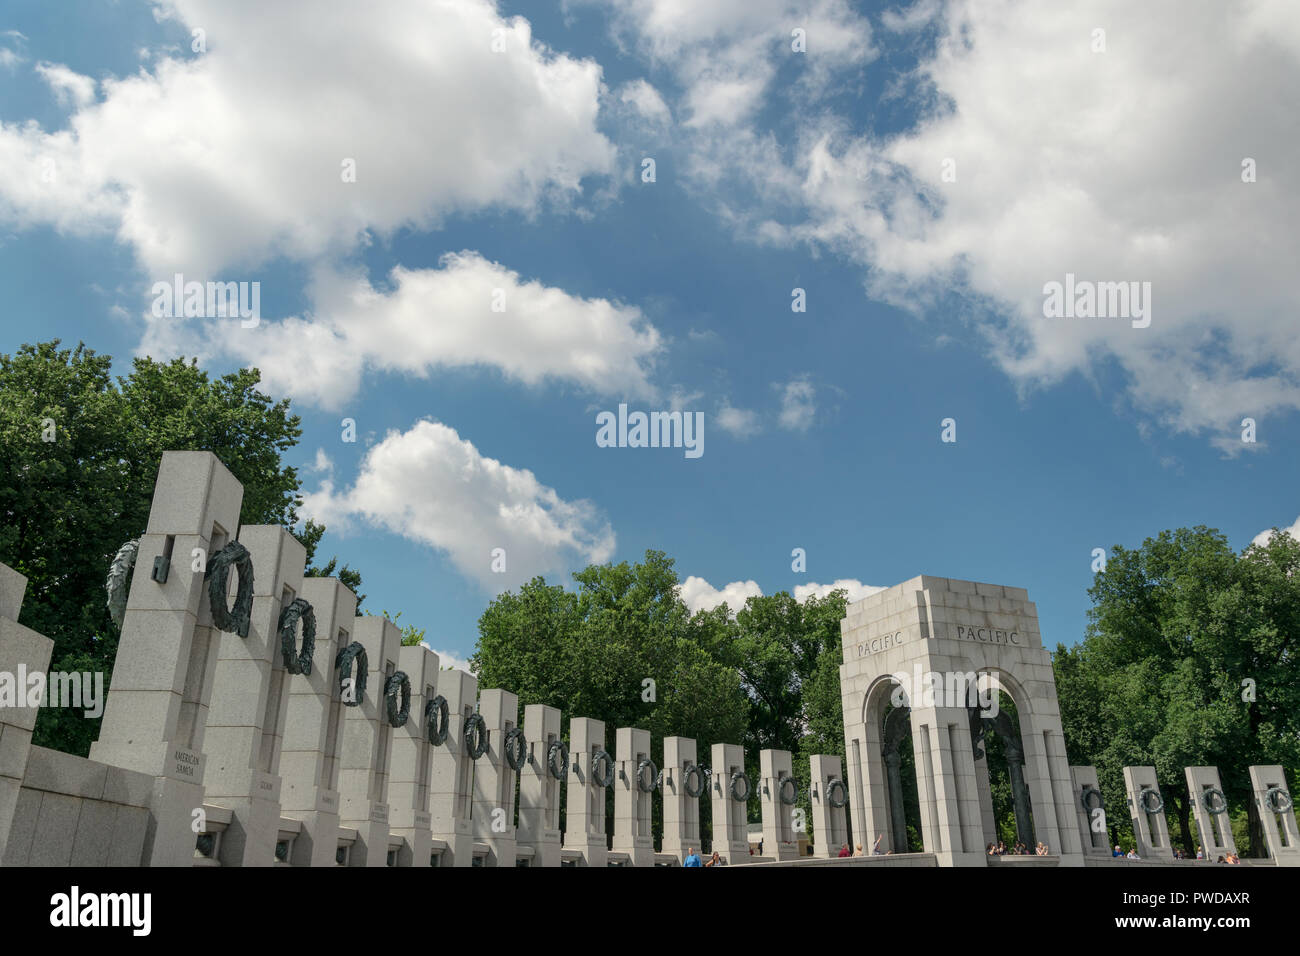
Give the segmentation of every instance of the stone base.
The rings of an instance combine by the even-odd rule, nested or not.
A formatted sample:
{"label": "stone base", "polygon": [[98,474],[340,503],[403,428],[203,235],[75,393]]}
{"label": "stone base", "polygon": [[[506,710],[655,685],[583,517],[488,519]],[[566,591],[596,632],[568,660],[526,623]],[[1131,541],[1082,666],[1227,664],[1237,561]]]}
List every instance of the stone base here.
{"label": "stone base", "polygon": [[153,866],[193,867],[197,835],[193,828],[193,811],[202,807],[204,802],[204,789],[201,784],[194,784],[167,777],[155,778],[150,802],[149,815],[142,856],[142,865]]}
{"label": "stone base", "polygon": [[[369,813],[366,819],[356,819],[342,818],[339,826],[355,829],[358,835],[349,855],[349,867],[387,867],[388,840],[390,833],[388,818],[388,808],[387,804],[369,803]],[[352,806],[352,810],[360,808]]]}
{"label": "stone base", "polygon": [[454,820],[450,830],[445,829],[445,821],[434,827],[433,838],[446,844],[448,848],[444,851],[440,866],[472,867],[473,845],[474,841],[469,820]]}
{"label": "stone base", "polygon": [[218,857],[222,866],[231,867],[275,866],[275,852],[280,826],[281,809],[278,802],[254,797],[243,798],[215,797],[208,796],[208,803],[230,809],[233,815],[231,822],[222,835],[218,850]]}

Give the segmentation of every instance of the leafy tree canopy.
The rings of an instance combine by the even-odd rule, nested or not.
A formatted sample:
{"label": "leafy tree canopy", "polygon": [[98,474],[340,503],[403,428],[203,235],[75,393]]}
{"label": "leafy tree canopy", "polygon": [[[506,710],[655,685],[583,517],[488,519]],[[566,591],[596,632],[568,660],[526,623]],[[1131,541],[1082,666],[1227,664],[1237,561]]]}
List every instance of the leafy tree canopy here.
{"label": "leafy tree canopy", "polygon": [[[110,358],[83,346],[65,349],[55,340],[21,347],[12,355],[0,354],[0,559],[29,578],[21,622],[55,641],[50,670],[100,670],[110,677],[118,636],[107,613],[103,587],[109,564],[120,545],[144,532],[162,454],[166,450],[208,450],[218,456],[245,488],[240,523],[297,526],[301,501],[298,471],[281,460],[301,436],[300,421],[285,401],[274,402],[258,390],[260,372],[247,368],[213,379],[193,361],[134,358],[130,374],[113,380]],[[41,708],[35,732],[35,743],[84,755],[98,732],[98,721],[85,719],[80,711]],[[356,591],[361,576],[332,559],[324,568],[310,568],[308,573],[335,574]],[[309,521],[297,535],[307,549],[309,566],[325,527]]]}

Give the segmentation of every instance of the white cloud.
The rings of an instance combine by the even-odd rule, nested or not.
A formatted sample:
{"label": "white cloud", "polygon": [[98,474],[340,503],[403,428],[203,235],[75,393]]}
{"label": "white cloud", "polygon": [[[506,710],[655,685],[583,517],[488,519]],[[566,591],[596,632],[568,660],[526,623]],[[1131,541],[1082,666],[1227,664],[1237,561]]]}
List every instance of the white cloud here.
{"label": "white cloud", "polygon": [[[1260,532],[1252,539],[1252,543],[1261,546],[1267,545],[1273,536],[1273,529],[1270,528]],[[1296,520],[1290,527],[1283,527],[1278,530],[1288,534],[1295,539],[1300,540],[1300,516]]]}
{"label": "white cloud", "polygon": [[328,476],[332,476],[334,471],[334,463],[331,457],[327,454],[323,448],[318,448],[313,463],[307,466],[305,470],[322,474]]}
{"label": "white cloud", "polygon": [[57,102],[62,105],[70,105],[78,109],[82,108],[94,100],[96,83],[92,78],[76,73],[65,65],[45,62],[36,64],[35,70],[54,92]]}
{"label": "white cloud", "polygon": [[757,583],[752,580],[732,582],[719,589],[715,589],[705,580],[696,576],[688,576],[680,586],[680,594],[683,601],[693,613],[703,610],[712,610],[725,602],[733,613],[744,607],[746,599],[751,596],[762,596],[763,592]]}
{"label": "white cloud", "polygon": [[[583,177],[610,173],[616,150],[596,128],[601,72],[599,64],[555,53],[534,41],[524,18],[503,19],[489,0],[428,3],[373,0],[361,11],[348,0],[314,2],[310,16],[291,6],[226,3],[221,0],[166,0],[161,15],[207,30],[208,52],[181,60],[163,54],[137,75],[102,82],[102,99],[71,114],[69,129],[49,134],[33,124],[0,126],[0,167],[13,171],[0,180],[0,218],[23,225],[49,223],[69,231],[107,230],[132,247],[150,275],[184,271],[206,279],[222,268],[260,263],[281,254],[300,261],[353,251],[372,231],[387,234],[406,226],[428,229],[453,212],[496,207],[533,212],[548,200],[567,202],[581,192]],[[53,183],[41,180],[41,159],[53,156],[61,173]],[[356,183],[340,179],[344,159],[356,161]],[[492,53],[493,30],[505,30],[505,53]]]}
{"label": "white cloud", "polygon": [[881,16],[881,22],[888,30],[898,33],[913,32],[931,23],[942,10],[942,0],[916,0],[912,5],[901,9],[885,10]]}
{"label": "white cloud", "polygon": [[745,438],[759,433],[761,429],[757,414],[751,410],[742,409],[731,406],[729,401],[724,400],[714,418],[716,425],[725,431],[740,438]]}
{"label": "white cloud", "polygon": [[620,88],[619,95],[620,102],[631,105],[642,118],[657,124],[670,124],[672,119],[670,110],[662,97],[655,88],[644,79],[638,80],[625,84]]}
{"label": "white cloud", "polygon": [[439,656],[439,669],[448,668],[463,671],[467,673],[473,673],[468,659],[459,657],[454,652],[433,648],[426,640],[422,644]]}
{"label": "white cloud", "polygon": [[[353,487],[336,492],[330,479],[322,482],[319,490],[304,496],[304,514],[341,531],[357,521],[432,547],[446,554],[458,571],[492,593],[514,588],[538,574],[562,575],[576,565],[606,562],[614,552],[615,536],[610,525],[590,501],[566,501],[527,469],[518,469],[481,455],[474,445],[443,424],[423,419],[406,432],[392,431],[367,451]],[[505,573],[492,571],[493,549],[505,550]]]}
{"label": "white cloud", "polygon": [[781,409],[778,420],[782,427],[790,430],[807,431],[813,423],[816,411],[814,386],[805,378],[798,378],[786,383],[775,385],[781,391]]}
{"label": "white cloud", "polygon": [[825,598],[832,590],[843,590],[847,592],[847,602],[853,603],[872,594],[885,590],[886,587],[866,585],[856,579],[838,579],[830,584],[823,584],[811,583],[796,586],[793,592],[795,599],[803,603],[810,597]]}
{"label": "white cloud", "polygon": [[24,58],[11,49],[6,47],[0,47],[0,67],[10,71],[14,71]]}
{"label": "white cloud", "polygon": [[[696,576],[689,576],[680,586],[680,593],[683,601],[693,613],[703,610],[712,610],[725,602],[733,614],[743,608],[747,599],[752,596],[763,596],[763,591],[754,580],[732,582],[716,589],[704,579]],[[832,584],[810,583],[796,586],[791,595],[802,604],[810,597],[825,598],[832,590],[845,590],[850,603],[885,589],[877,586],[866,585],[855,579],[838,579]]]}
{"label": "white cloud", "polygon": [[[824,88],[834,69],[865,64],[875,57],[869,23],[844,0],[713,0],[707,3],[689,3],[682,0],[588,0],[612,8],[614,32],[631,38],[652,62],[668,64],[684,88],[685,126],[694,128],[727,127],[744,122],[763,106],[771,89],[780,88],[802,104]],[[797,79],[790,87],[774,84],[779,67],[791,57],[799,57]],[[806,53],[792,51],[792,29],[806,31]]]}
{"label": "white cloud", "polygon": [[[1229,11],[1169,3],[1057,5],[1027,15],[1022,4],[950,2],[938,52],[921,65],[929,102],[939,104],[912,130],[889,139],[865,138],[829,121],[802,142],[797,163],[771,180],[787,199],[804,203],[805,217],[791,225],[753,224],[756,232],[773,241],[803,240],[835,249],[869,267],[873,294],[913,309],[932,308],[954,289],[972,303],[993,360],[1023,388],[1055,384],[1077,370],[1090,374],[1115,362],[1125,375],[1129,400],[1173,432],[1211,432],[1228,455],[1248,447],[1231,437],[1242,419],[1300,408],[1300,339],[1292,333],[1300,290],[1290,279],[1300,252],[1300,197],[1290,185],[1291,159],[1300,149],[1289,92],[1300,84],[1300,53],[1294,4],[1237,2]],[[1152,288],[1152,325],[1136,329],[1125,319],[1048,319],[1043,316],[1043,286],[1068,274],[1091,281],[1148,281]],[[1092,29],[1106,24],[1107,51],[1092,53]],[[1243,158],[1258,162],[1258,182],[1242,183]],[[1172,17],[1180,23],[1178,44],[1162,43]],[[942,181],[944,159],[955,160],[956,182]],[[756,158],[748,167],[756,176],[768,175]]]}
{"label": "white cloud", "polygon": [[[1288,0],[1241,0],[1206,7],[1164,0],[1039,5],[1011,0],[924,0],[882,16],[886,29],[911,32],[934,23],[938,42],[888,94],[921,111],[917,123],[897,133],[872,133],[813,94],[850,85],[873,54],[814,56],[823,31],[809,29],[807,63],[819,71],[797,91],[807,101],[793,133],[756,126],[757,106],[772,97],[778,19],[789,22],[798,5],[762,0],[752,23],[739,13],[743,0],[702,6],[663,0],[610,0],[619,29],[638,38],[649,60],[666,63],[686,90],[680,102],[695,130],[680,168],[721,219],[755,242],[829,249],[863,266],[871,295],[918,313],[958,310],[974,324],[981,347],[1022,392],[1055,385],[1076,372],[1098,379],[1109,368],[1120,370],[1128,404],[1169,431],[1210,436],[1229,455],[1259,448],[1235,439],[1240,421],[1300,409],[1300,339],[1293,330],[1300,288],[1291,278],[1300,255],[1300,195],[1290,184],[1300,139],[1291,92],[1300,86],[1300,5]],[[1068,274],[1089,281],[1150,281],[1153,313],[1149,328],[1134,328],[1127,319],[1046,319],[1043,286]],[[865,34],[849,13],[836,39]],[[1241,182],[1245,157],[1257,162],[1257,183]],[[1106,52],[1092,53],[1093,29],[1106,28]],[[955,162],[956,182],[943,180],[945,159]],[[1169,23],[1179,23],[1177,43],[1168,42]]]}
{"label": "white cloud", "polygon": [[[437,269],[395,268],[390,274],[391,292],[376,290],[365,277],[320,269],[309,291],[314,313],[310,318],[293,317],[244,330],[238,321],[145,318],[150,325],[140,350],[152,354],[222,355],[259,367],[269,390],[335,410],[356,396],[367,368],[424,376],[441,367],[488,366],[510,379],[533,387],[551,379],[572,382],[598,393],[650,398],[657,396],[647,377],[662,339],[637,308],[601,299],[584,299],[520,275],[471,251],[444,255]],[[504,311],[492,311],[497,289],[502,291]]]}

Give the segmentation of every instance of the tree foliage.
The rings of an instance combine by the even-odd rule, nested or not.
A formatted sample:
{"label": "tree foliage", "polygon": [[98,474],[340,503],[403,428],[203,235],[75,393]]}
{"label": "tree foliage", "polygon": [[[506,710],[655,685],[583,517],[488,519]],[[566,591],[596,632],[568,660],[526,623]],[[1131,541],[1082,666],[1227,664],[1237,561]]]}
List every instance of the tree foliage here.
{"label": "tree foliage", "polygon": [[1070,761],[1096,765],[1108,808],[1124,808],[1122,766],[1154,765],[1182,848],[1194,852],[1184,767],[1218,766],[1230,805],[1248,811],[1251,854],[1262,853],[1262,834],[1250,790],[1248,767],[1253,764],[1279,764],[1292,770],[1300,764],[1300,669],[1296,664],[1300,632],[1300,543],[1282,532],[1238,555],[1218,531],[1200,527],[1163,532],[1134,551],[1116,546],[1089,593],[1094,600],[1086,640],[1070,649],[1058,645],[1054,666]]}
{"label": "tree foliage", "polygon": [[[244,369],[213,379],[194,362],[134,358],[129,375],[113,379],[110,358],[83,346],[65,350],[57,340],[20,347],[13,355],[0,354],[0,559],[29,578],[21,622],[54,641],[50,670],[102,670],[110,678],[118,634],[107,613],[103,587],[109,563],[121,544],[144,533],[161,458],[164,450],[208,450],[218,456],[245,488],[240,523],[277,524],[292,529],[299,521],[300,483],[297,471],[280,460],[301,436],[300,421],[285,401],[274,402],[256,388],[261,378],[256,369]],[[98,732],[98,721],[85,719],[80,711],[42,707],[35,730],[35,743],[84,755]],[[299,536],[312,556],[325,528],[309,521]],[[346,567],[338,573],[354,590],[361,578]]]}

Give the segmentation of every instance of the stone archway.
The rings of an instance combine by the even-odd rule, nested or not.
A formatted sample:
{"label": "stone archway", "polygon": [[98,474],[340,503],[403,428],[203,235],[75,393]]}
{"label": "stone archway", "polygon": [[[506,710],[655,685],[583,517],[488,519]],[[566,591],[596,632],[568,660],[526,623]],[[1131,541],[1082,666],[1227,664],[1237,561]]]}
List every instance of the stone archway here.
{"label": "stone archway", "polygon": [[[925,852],[934,853],[942,865],[986,865],[985,846],[995,831],[984,740],[986,730],[1007,756],[1019,838],[1030,848],[1040,839],[1064,865],[1082,865],[1083,850],[1075,820],[1070,773],[1065,754],[1051,661],[1038,630],[1036,610],[1025,590],[922,575],[850,605],[842,625],[841,685],[844,707],[846,757],[855,841],[870,846],[878,832],[887,834],[895,853],[907,846],[893,808],[900,805],[901,745],[910,730],[920,807],[920,829]],[[1004,712],[973,723],[967,700],[949,690],[949,678],[993,673],[1013,704],[1019,726]],[[910,697],[908,709],[887,710],[891,687],[920,685],[911,673],[926,680],[926,693]]]}

